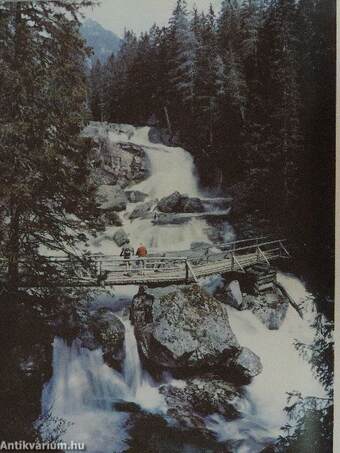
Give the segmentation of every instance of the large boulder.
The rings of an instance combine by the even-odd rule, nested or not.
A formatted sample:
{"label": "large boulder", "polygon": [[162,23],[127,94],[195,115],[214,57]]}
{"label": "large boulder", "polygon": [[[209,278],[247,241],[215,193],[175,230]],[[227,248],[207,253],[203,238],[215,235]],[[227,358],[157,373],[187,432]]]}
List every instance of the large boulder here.
{"label": "large boulder", "polygon": [[224,370],[227,360],[237,355],[242,350],[230,326],[226,307],[207,294],[197,285],[183,287],[170,287],[154,290],[150,292],[141,291],[134,297],[131,309],[131,317],[140,351],[147,363],[157,369],[168,369],[185,374],[194,374],[201,370],[217,369]]}
{"label": "large boulder", "polygon": [[157,207],[161,212],[167,213],[180,212],[180,204],[182,199],[182,195],[178,192],[176,191],[170,195],[161,199],[158,204]]}
{"label": "large boulder", "polygon": [[230,420],[237,418],[240,415],[238,409],[242,400],[241,394],[235,386],[224,381],[208,376],[207,377],[192,379],[188,380],[184,386],[166,385],[161,386],[160,392],[164,397],[168,407],[167,414],[173,418],[179,426],[187,428],[193,428],[204,429],[206,425],[204,419],[207,416],[214,414],[219,414]]}
{"label": "large boulder", "polygon": [[143,203],[137,206],[132,212],[129,217],[131,220],[133,219],[145,217],[151,210],[154,204],[153,200],[149,202]]}
{"label": "large boulder", "polygon": [[238,382],[249,382],[253,378],[262,372],[263,368],[259,357],[249,349],[245,347],[243,347],[238,355],[230,359],[227,363],[227,368],[229,368],[231,375],[233,375]]}
{"label": "large boulder", "polygon": [[101,216],[102,222],[103,220],[104,225],[113,226],[122,226],[123,224],[121,219],[120,218],[118,213],[114,211],[105,211]]}
{"label": "large boulder", "polygon": [[215,297],[222,302],[227,304],[239,310],[245,309],[245,305],[243,302],[243,298],[240,286],[238,280],[232,280],[229,284],[225,284],[222,282],[221,286],[217,287],[217,288],[214,294]]}
{"label": "large boulder", "polygon": [[254,286],[256,281],[253,274],[249,272],[244,273],[238,270],[230,273],[221,274],[221,276],[215,279],[216,284],[214,285],[214,289],[211,294],[217,299],[223,303],[231,306],[239,310],[244,310],[248,308],[249,304],[248,295],[254,293]]}
{"label": "large boulder", "polygon": [[[126,139],[130,140],[135,132],[135,128],[131,126],[97,122],[91,122],[84,130],[82,134],[84,137],[88,137],[91,141],[90,157],[92,166],[91,177],[94,184],[107,184],[114,185],[118,184],[123,188],[134,182],[135,183],[139,182],[147,178],[150,173],[150,161],[142,146],[127,142]],[[117,142],[117,136],[122,135],[122,142]]]}
{"label": "large boulder", "polygon": [[87,324],[84,325],[81,331],[80,338],[83,347],[85,347],[90,350],[102,348],[104,360],[111,366],[120,369],[124,356],[124,350],[125,328],[123,324],[111,310],[107,308],[101,308],[90,317]]}
{"label": "large boulder", "polygon": [[200,199],[196,197],[194,198],[193,198],[182,196],[181,204],[180,208],[182,208],[180,212],[189,213],[200,213],[205,211],[203,204]]}
{"label": "large boulder", "polygon": [[120,247],[127,243],[128,243],[129,239],[127,233],[123,230],[125,229],[119,228],[115,233],[113,237],[113,239],[118,246]]}
{"label": "large boulder", "polygon": [[243,300],[242,292],[241,291],[239,282],[236,280],[234,280],[228,285],[227,290],[227,299],[229,304],[234,307],[239,309],[242,308]]}
{"label": "large boulder", "polygon": [[274,284],[273,290],[256,296],[252,295],[246,295],[244,302],[249,309],[254,313],[269,330],[278,330],[283,323],[286,317],[289,305],[289,301],[278,287]]}
{"label": "large boulder", "polygon": [[204,212],[204,208],[203,204],[199,198],[191,198],[176,191],[170,195],[165,197],[160,200],[157,206],[158,210],[165,213],[197,213]]}
{"label": "large boulder", "polygon": [[127,198],[125,193],[119,185],[100,185],[97,190],[97,199],[100,209],[104,211],[122,211],[126,209],[127,203]]}

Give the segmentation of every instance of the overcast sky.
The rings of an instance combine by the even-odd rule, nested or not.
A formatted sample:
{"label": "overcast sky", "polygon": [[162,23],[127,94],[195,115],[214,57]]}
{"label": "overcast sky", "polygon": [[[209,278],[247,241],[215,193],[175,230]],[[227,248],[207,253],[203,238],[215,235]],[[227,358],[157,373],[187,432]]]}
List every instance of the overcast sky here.
{"label": "overcast sky", "polygon": [[[85,11],[86,16],[98,22],[106,28],[111,30],[120,36],[123,35],[124,28],[132,29],[138,33],[148,30],[155,22],[159,25],[166,25],[176,3],[176,0],[101,0],[101,6],[90,8]],[[216,11],[218,11],[223,0],[188,0],[188,4],[191,8],[195,3],[199,10],[207,10],[211,2]]]}

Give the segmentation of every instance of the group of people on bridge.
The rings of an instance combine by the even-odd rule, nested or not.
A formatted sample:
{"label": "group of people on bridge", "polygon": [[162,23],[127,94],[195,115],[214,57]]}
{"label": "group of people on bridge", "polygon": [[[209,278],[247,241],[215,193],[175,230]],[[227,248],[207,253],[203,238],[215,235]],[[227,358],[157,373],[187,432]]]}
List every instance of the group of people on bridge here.
{"label": "group of people on bridge", "polygon": [[147,257],[148,253],[146,246],[141,243],[140,244],[135,253],[134,248],[130,245],[130,241],[128,240],[123,246],[121,251],[120,256],[127,260],[127,272],[131,266],[131,262],[130,261],[133,256],[136,256],[140,259],[135,263],[142,269],[146,268],[145,267],[145,258]]}

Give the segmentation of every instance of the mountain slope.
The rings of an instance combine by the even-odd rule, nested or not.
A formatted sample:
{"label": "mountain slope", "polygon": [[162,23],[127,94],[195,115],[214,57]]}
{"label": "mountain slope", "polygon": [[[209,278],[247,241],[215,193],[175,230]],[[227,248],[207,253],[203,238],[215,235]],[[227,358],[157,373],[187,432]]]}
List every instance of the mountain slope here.
{"label": "mountain slope", "polygon": [[121,44],[121,40],[116,34],[111,31],[107,30],[98,23],[91,19],[87,19],[81,26],[80,30],[82,35],[86,39],[87,45],[93,49],[94,53],[91,59],[93,61],[98,58],[102,63],[113,53],[117,53],[120,48]]}

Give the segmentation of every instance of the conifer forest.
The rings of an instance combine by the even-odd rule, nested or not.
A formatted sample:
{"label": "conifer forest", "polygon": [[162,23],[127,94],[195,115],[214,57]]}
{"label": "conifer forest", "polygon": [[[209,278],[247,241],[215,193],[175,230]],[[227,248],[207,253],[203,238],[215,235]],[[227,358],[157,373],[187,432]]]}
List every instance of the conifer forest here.
{"label": "conifer forest", "polygon": [[[334,413],[334,331],[335,236],[336,1],[332,0],[212,0],[199,0],[200,8],[191,0],[158,0],[154,25],[142,23],[143,32],[131,25],[138,15],[141,24],[152,1],[146,0],[0,0],[0,451],[48,450],[96,453],[333,453]],[[117,18],[131,17],[131,23],[121,23],[124,34],[115,29]],[[165,23],[156,16],[161,10],[169,15]]]}

